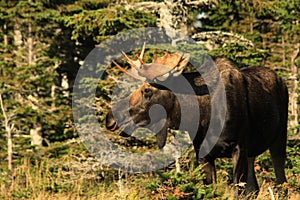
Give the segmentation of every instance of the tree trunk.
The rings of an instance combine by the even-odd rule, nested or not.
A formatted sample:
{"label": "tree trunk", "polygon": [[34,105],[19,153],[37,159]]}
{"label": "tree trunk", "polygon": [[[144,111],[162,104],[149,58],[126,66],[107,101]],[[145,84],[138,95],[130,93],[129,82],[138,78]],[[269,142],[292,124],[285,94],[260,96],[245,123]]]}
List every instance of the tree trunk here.
{"label": "tree trunk", "polygon": [[299,96],[298,91],[299,78],[298,69],[295,63],[295,61],[298,56],[300,49],[300,44],[298,43],[292,54],[291,59],[291,68],[292,86],[290,92],[290,106],[292,119],[290,121],[290,126],[291,128],[295,128],[295,132],[296,134],[299,124],[298,117],[299,119],[298,106],[298,100]]}
{"label": "tree trunk", "polygon": [[[8,52],[7,47],[9,43],[8,35],[7,30],[7,25],[8,24],[4,23],[3,28],[4,30],[3,31],[4,33],[3,40],[5,48],[4,52],[5,51],[6,54]],[[9,60],[6,56],[4,59],[4,61],[8,61]]]}
{"label": "tree trunk", "polygon": [[22,36],[22,34],[20,30],[20,26],[17,22],[14,26],[14,32],[13,37],[14,45],[17,47],[19,47],[23,45]]}
{"label": "tree trunk", "polygon": [[[218,2],[215,0],[164,0],[159,2],[153,1],[141,2],[126,4],[125,7],[127,9],[135,9],[144,10],[155,14],[158,18],[157,22],[157,26],[164,28],[168,31],[174,29],[178,32],[183,35],[188,35],[191,27],[189,21],[189,15],[191,15],[191,10],[199,9],[201,6],[208,5],[216,4]],[[173,31],[169,31],[170,33],[167,32],[168,36]]]}
{"label": "tree trunk", "polygon": [[12,137],[12,132],[14,128],[14,124],[10,124],[10,120],[5,110],[2,97],[2,95],[0,92],[0,104],[4,119],[4,122],[5,130],[7,134],[7,145],[8,163],[8,169],[11,175],[12,173],[12,168],[13,170],[12,163],[12,159],[13,149],[12,144],[13,146]]}
{"label": "tree trunk", "polygon": [[[299,56],[300,48],[300,44],[297,32],[295,31],[294,30],[293,36],[294,36],[292,41],[293,45],[293,49],[291,53],[291,78],[292,84],[291,82],[290,97],[290,108],[292,119],[291,119],[289,124],[295,134],[296,133],[300,130],[299,123],[299,110],[298,106],[299,90],[298,88],[299,84],[299,71],[297,66],[296,65],[296,61]],[[296,27],[300,26],[299,25],[299,21],[297,19],[295,22]]]}
{"label": "tree trunk", "polygon": [[282,39],[282,66],[286,65],[285,64],[285,59],[286,55],[285,50],[285,43],[284,32],[281,37]]}
{"label": "tree trunk", "polygon": [[30,22],[28,25],[28,41],[27,39],[28,45],[28,64],[30,65],[34,64],[33,50],[34,42],[32,31],[32,25]]}
{"label": "tree trunk", "polygon": [[254,20],[254,16],[253,11],[250,11],[249,19],[250,33],[253,34],[253,28]]}
{"label": "tree trunk", "polygon": [[4,32],[4,39],[3,37],[4,41],[4,45],[7,46],[8,44],[8,37],[7,30],[7,26],[6,22],[3,26]]}
{"label": "tree trunk", "polygon": [[31,145],[42,146],[43,144],[42,130],[42,126],[38,123],[33,127],[35,128],[30,129]]}
{"label": "tree trunk", "polygon": [[62,74],[61,83],[61,87],[63,91],[61,92],[63,92],[63,96],[65,97],[69,97],[69,84],[67,74]]}
{"label": "tree trunk", "polygon": [[[28,47],[28,65],[30,65],[34,64],[34,55],[33,51],[34,45],[34,41],[32,28],[32,24],[33,23],[29,22],[28,27],[28,41],[27,39]],[[32,0],[28,0],[29,3],[33,3],[33,1]]]}
{"label": "tree trunk", "polygon": [[13,147],[12,148],[13,144],[12,139],[12,133],[10,127],[8,130],[6,127],[7,135],[7,143],[8,151],[7,149],[8,157],[8,168],[10,172],[11,174],[12,172],[12,168],[13,170],[12,163]]}

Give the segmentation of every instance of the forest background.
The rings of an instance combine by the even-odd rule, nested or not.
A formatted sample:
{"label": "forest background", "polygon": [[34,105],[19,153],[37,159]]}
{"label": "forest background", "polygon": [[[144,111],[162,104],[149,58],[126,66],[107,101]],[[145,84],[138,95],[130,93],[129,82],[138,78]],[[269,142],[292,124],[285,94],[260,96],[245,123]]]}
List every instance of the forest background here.
{"label": "forest background", "polygon": [[[205,48],[210,55],[226,57],[237,63],[240,68],[255,65],[265,66],[274,70],[285,79],[288,85],[290,98],[289,114],[287,174],[290,199],[299,199],[300,185],[299,103],[300,31],[299,23],[300,15],[300,2],[296,0],[279,1],[275,0],[239,0],[233,1],[211,0],[163,0],[153,1],[123,0],[114,1],[102,0],[63,1],[39,0],[4,1],[0,0],[0,100],[1,106],[0,119],[0,198],[9,199],[173,199],[232,199],[231,161],[227,159],[220,159],[217,164],[219,181],[217,185],[206,186],[202,184],[200,170],[193,163],[194,159],[190,149],[179,161],[181,172],[176,171],[175,164],[156,172],[141,174],[131,174],[111,169],[101,165],[89,153],[81,142],[72,119],[72,86],[78,70],[88,53],[103,41],[121,32],[135,28],[150,27],[172,28],[192,38]],[[268,152],[258,157],[256,164],[256,171],[262,190],[259,197],[264,200],[279,195],[274,184],[274,175]],[[110,91],[103,90],[95,101],[100,124],[104,122],[104,114],[110,105]],[[113,140],[122,145],[129,144],[137,149],[143,148],[135,141],[129,141],[112,135]],[[99,88],[113,88],[114,81],[99,82]],[[31,136],[34,132],[42,137],[41,146],[33,142]],[[116,69],[111,68],[110,72],[116,79],[121,73]],[[153,142],[149,141],[143,145],[154,148]]]}

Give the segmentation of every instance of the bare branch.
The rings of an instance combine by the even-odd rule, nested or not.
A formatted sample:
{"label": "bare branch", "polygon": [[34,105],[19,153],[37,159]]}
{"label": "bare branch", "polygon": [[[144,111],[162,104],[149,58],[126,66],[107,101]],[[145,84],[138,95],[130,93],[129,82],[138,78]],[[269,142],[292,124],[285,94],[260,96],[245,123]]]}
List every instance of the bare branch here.
{"label": "bare branch", "polygon": [[185,0],[184,2],[186,3],[184,4],[194,7],[206,6],[212,4],[218,4],[218,0]]}
{"label": "bare branch", "polygon": [[207,32],[202,32],[194,34],[192,37],[194,39],[205,46],[208,50],[211,50],[217,48],[222,45],[226,43],[241,43],[247,46],[252,47],[255,45],[249,40],[242,36],[231,32],[215,31],[209,31]]}

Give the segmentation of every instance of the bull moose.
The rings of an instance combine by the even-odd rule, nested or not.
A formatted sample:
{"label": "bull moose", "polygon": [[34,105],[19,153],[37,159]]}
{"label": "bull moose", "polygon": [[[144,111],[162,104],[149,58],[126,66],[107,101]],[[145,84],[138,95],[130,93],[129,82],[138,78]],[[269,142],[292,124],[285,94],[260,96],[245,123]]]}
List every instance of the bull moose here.
{"label": "bull moose", "polygon": [[[204,86],[198,83],[201,77],[200,73],[190,72],[185,74],[183,70],[189,62],[188,58],[184,57],[182,53],[176,53],[172,54],[167,52],[161,57],[154,55],[154,59],[151,64],[146,64],[143,60],[145,48],[145,44],[137,60],[132,60],[123,52],[123,54],[134,71],[129,72],[115,62],[114,63],[120,70],[135,78],[143,81],[143,84],[128,97],[127,102],[131,120],[122,118],[122,113],[125,112],[121,108],[114,113],[110,110],[106,117],[106,128],[112,131],[117,129],[130,130],[125,128],[131,123],[136,123],[137,127],[144,127],[151,123],[151,120],[148,113],[152,105],[159,104],[166,110],[167,115],[167,119],[163,127],[156,135],[156,140],[159,148],[163,148],[166,143],[167,129],[179,129],[180,119],[180,106],[176,95],[179,93],[186,96],[183,91],[173,91],[160,84],[164,81],[171,80],[176,83],[176,76],[173,74],[180,74],[187,79],[195,91],[201,115],[199,125],[193,143],[198,163],[202,165],[202,169],[206,176],[204,182],[206,184],[216,183],[216,172],[214,162],[216,158],[227,157],[232,158],[233,164],[233,180],[235,184],[235,195],[246,195],[252,193],[258,194],[259,188],[255,175],[254,166],[255,158],[269,148],[276,176],[276,184],[286,183],[285,170],[287,131],[288,105],[288,91],[285,82],[273,70],[263,67],[248,67],[239,70],[234,63],[227,59],[223,58],[215,58],[215,65],[219,72],[220,76],[225,88],[227,109],[225,121],[221,134],[217,142],[210,152],[203,158],[199,158],[199,151],[209,125],[211,117],[211,94],[207,94],[203,89],[200,88]],[[121,136],[128,136],[132,133],[122,131]],[[246,183],[245,188],[240,187],[241,183]],[[158,122],[160,116],[156,116],[156,122]],[[188,127],[184,127],[185,131],[189,131]],[[191,116],[191,122],[194,116]],[[170,75],[166,78],[166,74]]]}

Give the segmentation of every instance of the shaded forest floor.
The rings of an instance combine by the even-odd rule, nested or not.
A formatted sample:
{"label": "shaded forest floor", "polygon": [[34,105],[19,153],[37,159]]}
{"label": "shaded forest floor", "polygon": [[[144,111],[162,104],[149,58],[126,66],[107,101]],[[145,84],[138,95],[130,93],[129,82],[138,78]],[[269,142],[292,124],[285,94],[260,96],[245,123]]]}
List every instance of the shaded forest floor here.
{"label": "shaded forest floor", "polygon": [[[218,184],[205,186],[202,182],[203,175],[201,174],[200,167],[196,167],[194,163],[194,156],[191,149],[186,152],[179,160],[181,172],[177,173],[175,169],[175,164],[172,164],[166,168],[155,172],[139,174],[131,174],[124,172],[110,169],[100,165],[85,149],[79,139],[61,143],[55,143],[50,146],[37,149],[28,150],[20,160],[15,160],[12,178],[10,179],[6,169],[6,163],[1,162],[0,177],[0,199],[107,199],[169,199],[233,199],[232,167],[230,159],[221,159],[217,160],[217,170]],[[274,183],[275,177],[271,163],[269,152],[267,152],[257,158],[255,169],[261,190],[257,199],[271,199],[271,192],[277,200],[284,188],[288,189],[289,199],[300,199],[300,161],[299,157],[300,145],[298,140],[288,142],[288,157],[286,170],[288,183],[279,187],[275,187]],[[3,156],[0,160],[4,161]]]}

